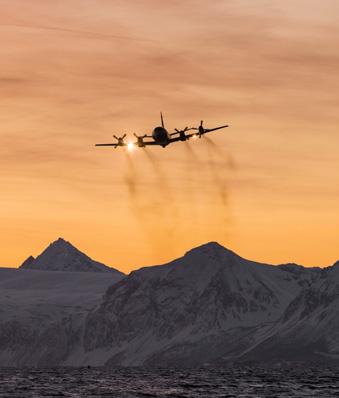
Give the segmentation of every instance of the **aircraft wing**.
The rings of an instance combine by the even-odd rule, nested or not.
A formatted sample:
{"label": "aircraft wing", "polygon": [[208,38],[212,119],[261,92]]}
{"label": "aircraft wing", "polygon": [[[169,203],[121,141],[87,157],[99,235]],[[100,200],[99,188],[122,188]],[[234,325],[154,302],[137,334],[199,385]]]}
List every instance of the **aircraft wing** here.
{"label": "aircraft wing", "polygon": [[102,144],[95,144],[95,146],[113,146],[115,148],[119,146],[126,146],[126,144],[120,145],[122,144],[112,143],[104,143]]}
{"label": "aircraft wing", "polygon": [[204,133],[206,133],[220,129],[222,129],[230,126],[226,125],[223,125],[225,126],[222,126],[210,129],[204,129]]}
{"label": "aircraft wing", "polygon": [[[169,143],[177,142],[178,141],[182,141],[181,137],[179,136],[177,137],[173,137],[172,139],[172,136],[169,140]],[[185,136],[189,138],[190,136],[192,136],[188,134],[188,135]]]}
{"label": "aircraft wing", "polygon": [[[201,133],[198,131],[193,133],[185,134],[185,136],[188,140],[189,139],[194,136],[197,137],[198,137],[209,132],[224,128],[228,127],[228,125],[224,125],[226,126],[222,126],[211,129],[204,129],[204,131],[205,132]],[[174,142],[181,141],[182,139],[180,136],[172,138],[172,135],[176,134],[178,133],[173,133],[171,136],[171,137],[170,142]],[[189,129],[192,130],[197,130],[199,129],[193,128]]]}
{"label": "aircraft wing", "polygon": [[191,130],[195,130],[196,129],[192,127],[190,128],[186,128],[183,130],[176,130],[175,132],[171,133],[170,134],[171,137],[175,135],[176,135],[180,134],[179,135],[186,132],[187,131]]}
{"label": "aircraft wing", "polygon": [[132,145],[137,146],[144,146],[157,145],[161,145],[159,144],[155,141],[142,141],[142,145],[139,145],[139,142],[137,141],[132,143],[134,144]]}
{"label": "aircraft wing", "polygon": [[[199,137],[204,134],[217,130],[229,127],[228,125],[225,125],[214,128],[208,129],[204,129],[203,133],[199,131],[199,128],[197,128],[193,127],[186,130],[181,131],[177,131],[173,133],[170,134],[171,137],[170,142],[174,142],[182,140],[182,138],[180,135],[180,133],[185,133],[186,131],[193,130],[197,131],[197,132],[185,134],[185,137],[188,139],[194,136],[199,136]],[[172,136],[178,135],[179,133],[179,136],[175,137]]]}

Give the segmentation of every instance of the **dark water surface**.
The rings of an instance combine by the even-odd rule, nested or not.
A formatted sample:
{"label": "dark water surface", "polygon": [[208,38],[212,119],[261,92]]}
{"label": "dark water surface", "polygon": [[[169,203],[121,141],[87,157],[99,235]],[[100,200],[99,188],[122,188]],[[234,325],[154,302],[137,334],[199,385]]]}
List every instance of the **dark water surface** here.
{"label": "dark water surface", "polygon": [[124,368],[114,369],[90,368],[22,369],[0,368],[0,397],[35,397],[128,397],[295,397],[339,397],[339,368],[294,366],[286,367],[264,367],[239,366],[215,369],[158,369]]}

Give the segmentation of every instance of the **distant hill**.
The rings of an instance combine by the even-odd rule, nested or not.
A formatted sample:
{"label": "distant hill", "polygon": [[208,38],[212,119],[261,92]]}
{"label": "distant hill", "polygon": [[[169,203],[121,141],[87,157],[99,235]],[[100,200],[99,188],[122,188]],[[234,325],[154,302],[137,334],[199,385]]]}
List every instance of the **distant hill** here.
{"label": "distant hill", "polygon": [[31,256],[26,259],[20,267],[23,269],[29,269],[49,271],[59,271],[82,272],[113,272],[123,275],[120,271],[93,260],[76,248],[70,243],[61,238],[51,243],[39,256],[35,258]]}

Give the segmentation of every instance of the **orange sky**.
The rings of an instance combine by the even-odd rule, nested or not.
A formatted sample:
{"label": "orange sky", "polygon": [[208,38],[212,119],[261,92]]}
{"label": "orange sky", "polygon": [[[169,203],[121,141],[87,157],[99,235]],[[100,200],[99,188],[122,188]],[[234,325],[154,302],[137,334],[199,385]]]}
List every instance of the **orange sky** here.
{"label": "orange sky", "polygon": [[[248,0],[187,0],[164,2],[152,0],[118,1],[100,0],[0,0],[0,242],[0,266],[17,266],[30,254],[36,255],[51,241],[61,236],[70,241],[93,258],[124,271],[169,260],[202,243],[215,240],[247,258],[270,263],[296,262],[306,265],[329,265],[339,259],[339,111],[339,26],[339,4],[337,0],[286,0],[282,1]],[[110,141],[112,133],[145,133],[159,123],[159,110],[163,111],[168,129],[197,125],[202,117],[207,127],[229,122],[232,128],[209,134],[219,150],[203,139],[186,145],[178,143],[165,149],[152,147],[147,154],[138,149],[127,158],[123,151],[93,147],[94,143]]]}

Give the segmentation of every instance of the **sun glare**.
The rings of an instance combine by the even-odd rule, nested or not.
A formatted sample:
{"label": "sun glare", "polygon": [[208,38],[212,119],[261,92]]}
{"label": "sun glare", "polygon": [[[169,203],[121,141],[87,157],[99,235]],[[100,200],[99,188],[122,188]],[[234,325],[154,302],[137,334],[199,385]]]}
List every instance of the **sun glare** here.
{"label": "sun glare", "polygon": [[127,147],[128,151],[132,151],[134,148],[134,144],[131,142],[130,141],[127,145]]}

